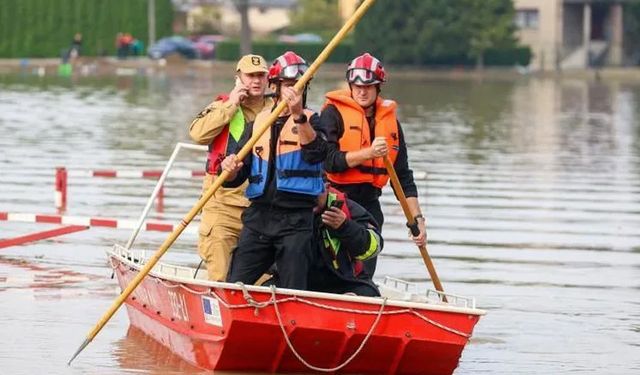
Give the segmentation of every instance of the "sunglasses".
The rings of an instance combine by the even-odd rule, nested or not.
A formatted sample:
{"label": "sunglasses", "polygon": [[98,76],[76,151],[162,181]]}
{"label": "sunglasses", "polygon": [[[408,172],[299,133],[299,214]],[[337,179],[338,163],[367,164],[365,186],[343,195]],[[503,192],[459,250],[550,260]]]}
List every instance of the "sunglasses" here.
{"label": "sunglasses", "polygon": [[366,85],[375,83],[379,83],[380,81],[376,75],[371,71],[366,69],[358,68],[354,68],[356,69],[351,69],[347,71],[346,77],[348,82],[353,83],[357,83],[358,81],[362,84]]}

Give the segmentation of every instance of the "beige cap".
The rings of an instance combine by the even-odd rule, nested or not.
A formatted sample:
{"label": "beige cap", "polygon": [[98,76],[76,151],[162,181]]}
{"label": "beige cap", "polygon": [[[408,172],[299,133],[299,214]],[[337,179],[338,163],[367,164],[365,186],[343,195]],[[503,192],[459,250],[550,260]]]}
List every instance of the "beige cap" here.
{"label": "beige cap", "polygon": [[251,54],[243,56],[237,63],[236,71],[249,74],[251,73],[260,72],[268,73],[267,65],[265,60],[262,56]]}

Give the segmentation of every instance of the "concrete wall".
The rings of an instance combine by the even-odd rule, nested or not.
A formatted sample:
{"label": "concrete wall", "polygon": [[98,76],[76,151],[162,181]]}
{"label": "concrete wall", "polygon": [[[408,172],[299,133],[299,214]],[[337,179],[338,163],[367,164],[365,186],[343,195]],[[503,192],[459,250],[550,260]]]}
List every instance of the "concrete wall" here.
{"label": "concrete wall", "polygon": [[563,50],[561,54],[565,55],[572,50],[581,46],[583,42],[583,38],[582,34],[583,30],[583,5],[564,5],[563,10]]}
{"label": "concrete wall", "polygon": [[611,44],[609,49],[608,62],[609,65],[619,66],[623,64],[624,58],[624,21],[623,19],[624,9],[621,4],[611,5],[610,12],[610,23],[611,27],[610,36]]}
{"label": "concrete wall", "polygon": [[[254,35],[264,35],[283,28],[290,24],[289,10],[281,8],[263,8],[251,6],[249,10],[250,27]],[[222,27],[238,32],[240,29],[240,15],[234,7],[231,6],[221,7],[221,15]]]}

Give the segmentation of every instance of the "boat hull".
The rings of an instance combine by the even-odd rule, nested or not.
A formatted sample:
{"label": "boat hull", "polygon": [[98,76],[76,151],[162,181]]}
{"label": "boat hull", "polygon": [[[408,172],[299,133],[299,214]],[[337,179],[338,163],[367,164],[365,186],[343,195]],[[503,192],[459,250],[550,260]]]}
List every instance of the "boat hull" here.
{"label": "boat hull", "polygon": [[[482,310],[434,306],[424,303],[403,304],[371,298],[251,287],[240,287],[234,284],[218,283],[167,277],[161,272],[147,276],[126,301],[127,311],[132,324],[164,345],[186,361],[200,368],[212,370],[273,372],[313,372],[302,360],[311,366],[333,368],[343,363],[357,352],[352,361],[334,373],[377,374],[451,374],[457,366],[461,353],[482,313]],[[139,268],[131,258],[125,259],[112,254],[110,258],[120,285],[124,289],[137,273]]]}

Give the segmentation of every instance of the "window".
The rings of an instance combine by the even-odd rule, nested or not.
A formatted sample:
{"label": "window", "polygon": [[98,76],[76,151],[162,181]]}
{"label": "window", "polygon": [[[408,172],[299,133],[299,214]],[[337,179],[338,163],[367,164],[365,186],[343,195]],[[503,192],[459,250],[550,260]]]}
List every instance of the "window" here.
{"label": "window", "polygon": [[537,29],[539,24],[539,13],[537,9],[521,9],[516,11],[515,19],[515,23],[518,28],[523,29]]}

